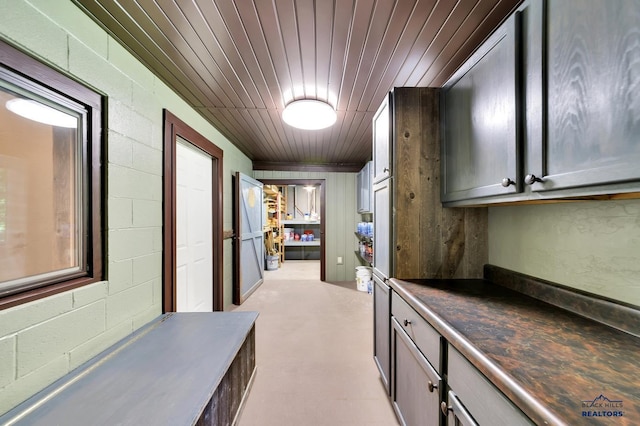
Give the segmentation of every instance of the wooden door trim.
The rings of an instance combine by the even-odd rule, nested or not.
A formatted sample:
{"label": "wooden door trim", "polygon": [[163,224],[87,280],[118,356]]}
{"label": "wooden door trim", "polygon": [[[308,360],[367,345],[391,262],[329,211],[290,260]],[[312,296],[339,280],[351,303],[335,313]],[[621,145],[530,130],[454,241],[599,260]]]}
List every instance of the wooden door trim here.
{"label": "wooden door trim", "polygon": [[164,108],[163,113],[164,126],[163,183],[163,195],[164,199],[163,214],[163,312],[176,312],[176,157],[176,144],[178,136],[210,155],[212,159],[212,214],[213,218],[212,229],[213,285],[213,311],[224,311],[223,287],[223,151],[207,139],[170,112]]}
{"label": "wooden door trim", "polygon": [[325,193],[325,187],[326,179],[293,179],[278,178],[274,179],[256,179],[266,185],[274,185],[278,186],[289,185],[318,185],[320,188],[320,234],[320,281],[326,281],[326,260],[325,256],[326,252],[325,237],[326,218],[325,209],[326,204]]}

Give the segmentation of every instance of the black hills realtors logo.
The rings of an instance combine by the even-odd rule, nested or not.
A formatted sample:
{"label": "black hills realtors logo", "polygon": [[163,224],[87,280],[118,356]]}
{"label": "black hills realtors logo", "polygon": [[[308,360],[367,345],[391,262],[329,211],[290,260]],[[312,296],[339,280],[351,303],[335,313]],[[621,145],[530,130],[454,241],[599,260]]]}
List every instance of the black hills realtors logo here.
{"label": "black hills realtors logo", "polygon": [[582,401],[582,417],[621,417],[624,415],[622,410],[623,406],[623,400],[611,400],[602,394],[592,400]]}

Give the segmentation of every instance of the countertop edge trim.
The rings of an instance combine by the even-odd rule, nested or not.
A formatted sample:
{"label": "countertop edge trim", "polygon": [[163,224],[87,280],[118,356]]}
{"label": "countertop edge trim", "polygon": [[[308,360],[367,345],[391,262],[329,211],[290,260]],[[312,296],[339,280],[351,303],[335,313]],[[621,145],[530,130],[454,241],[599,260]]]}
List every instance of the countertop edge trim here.
{"label": "countertop edge trim", "polygon": [[[403,288],[401,281],[393,278],[389,280],[390,287],[395,291],[432,326],[456,349],[464,356],[492,383],[502,392],[520,409],[536,423],[547,425],[568,425],[564,421],[537,400],[502,369],[489,359],[467,339],[446,321]],[[488,379],[488,377],[495,377],[495,379]]]}

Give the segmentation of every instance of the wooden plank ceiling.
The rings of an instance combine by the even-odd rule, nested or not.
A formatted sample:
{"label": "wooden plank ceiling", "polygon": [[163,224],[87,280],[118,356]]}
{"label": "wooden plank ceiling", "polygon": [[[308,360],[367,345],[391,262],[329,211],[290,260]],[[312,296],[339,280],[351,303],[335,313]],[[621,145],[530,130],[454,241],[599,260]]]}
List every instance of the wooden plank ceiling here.
{"label": "wooden plank ceiling", "polygon": [[[394,87],[441,86],[484,39],[522,0],[153,0],[73,0],[209,121],[235,145],[253,160],[255,169],[298,169],[302,166],[320,165],[345,170],[359,169],[371,156],[371,119],[386,93]],[[337,109],[338,122],[328,129],[312,131],[297,130],[282,122],[281,113],[288,102],[304,98],[325,100]]]}

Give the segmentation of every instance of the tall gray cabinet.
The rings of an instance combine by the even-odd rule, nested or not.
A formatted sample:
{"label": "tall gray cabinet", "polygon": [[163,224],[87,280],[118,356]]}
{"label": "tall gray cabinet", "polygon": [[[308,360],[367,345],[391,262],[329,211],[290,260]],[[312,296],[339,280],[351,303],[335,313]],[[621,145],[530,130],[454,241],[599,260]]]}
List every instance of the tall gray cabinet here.
{"label": "tall gray cabinet", "polygon": [[[396,392],[419,386],[422,375],[406,374],[407,365],[403,364],[398,370],[394,366],[406,353],[406,347],[394,346],[391,336],[405,331],[399,330],[394,334],[392,330],[391,309],[392,292],[386,281],[392,277],[404,279],[421,278],[476,278],[482,276],[482,268],[486,260],[486,232],[487,212],[485,208],[469,209],[443,209],[440,197],[440,91],[432,88],[395,88],[384,99],[373,119],[373,195],[374,239],[373,262],[374,292],[374,357],[384,382],[397,410],[420,412],[421,407],[407,408],[416,404],[406,399],[411,392]],[[414,383],[406,383],[406,380],[418,380]]]}

